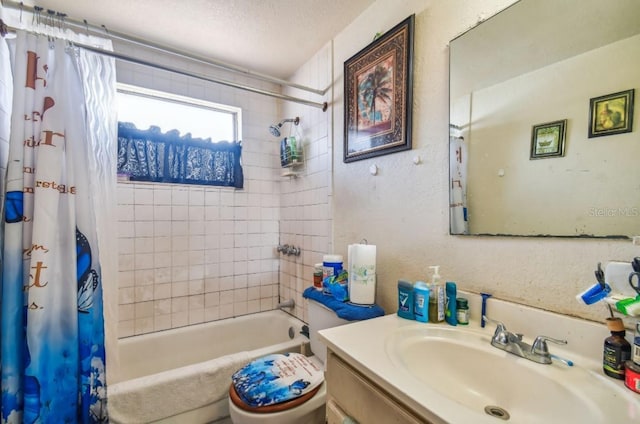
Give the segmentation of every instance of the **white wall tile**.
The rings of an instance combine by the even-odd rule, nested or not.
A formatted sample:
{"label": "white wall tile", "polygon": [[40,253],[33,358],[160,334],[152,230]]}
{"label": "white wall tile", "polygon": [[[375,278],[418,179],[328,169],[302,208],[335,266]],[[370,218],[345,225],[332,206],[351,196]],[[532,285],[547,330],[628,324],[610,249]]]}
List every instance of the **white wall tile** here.
{"label": "white wall tile", "polygon": [[172,217],[172,207],[169,205],[153,205],[153,217],[154,221],[171,221]]}
{"label": "white wall tile", "polygon": [[169,329],[173,328],[172,327],[172,319],[171,314],[167,314],[169,315],[164,315],[154,316],[154,331],[161,331]]}
{"label": "white wall tile", "polygon": [[170,187],[166,187],[161,185],[154,185],[154,196],[153,201],[154,205],[158,206],[162,205],[163,206],[170,206],[172,203],[172,192]]}
{"label": "white wall tile", "polygon": [[120,288],[133,287],[135,284],[134,276],[134,272],[133,270],[131,271],[119,271],[118,274],[118,287]]}
{"label": "white wall tile", "polygon": [[176,206],[181,205],[185,206],[188,205],[189,193],[187,188],[179,186],[172,188],[172,205]]}

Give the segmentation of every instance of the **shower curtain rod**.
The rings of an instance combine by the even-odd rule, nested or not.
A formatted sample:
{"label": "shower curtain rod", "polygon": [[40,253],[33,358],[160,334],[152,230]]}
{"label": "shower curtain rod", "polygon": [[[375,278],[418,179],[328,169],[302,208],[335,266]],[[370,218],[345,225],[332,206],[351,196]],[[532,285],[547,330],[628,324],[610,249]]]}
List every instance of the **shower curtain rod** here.
{"label": "shower curtain rod", "polygon": [[328,106],[327,102],[322,103],[314,102],[299,98],[285,95],[278,93],[253,87],[243,85],[230,81],[222,79],[209,77],[207,76],[186,71],[176,68],[149,62],[141,59],[128,56],[114,52],[107,51],[90,46],[74,43],[74,45],[79,46],[87,50],[100,54],[112,57],[117,59],[174,73],[202,80],[240,89],[258,94],[274,97],[283,100],[290,101],[319,108],[326,112]]}
{"label": "shower curtain rod", "polygon": [[[39,15],[45,19],[51,18],[55,25],[60,22],[62,26],[74,27],[83,31],[89,36],[89,31],[100,37],[121,41],[200,63],[256,79],[298,89],[320,95],[326,94],[327,89],[321,90],[301,85],[239,67],[229,63],[208,59],[182,51],[143,40],[130,35],[109,30],[104,26],[100,27],[90,24],[85,20],[81,22],[53,10],[39,11],[34,7],[11,1],[2,0],[2,6]],[[257,88],[222,79],[202,75],[146,61],[121,54],[98,49],[78,43],[73,44],[91,51],[125,61],[159,69],[174,73],[251,92],[284,100],[319,108],[326,112],[328,106],[327,102],[320,103]],[[9,29],[14,31],[18,28],[9,25]]]}

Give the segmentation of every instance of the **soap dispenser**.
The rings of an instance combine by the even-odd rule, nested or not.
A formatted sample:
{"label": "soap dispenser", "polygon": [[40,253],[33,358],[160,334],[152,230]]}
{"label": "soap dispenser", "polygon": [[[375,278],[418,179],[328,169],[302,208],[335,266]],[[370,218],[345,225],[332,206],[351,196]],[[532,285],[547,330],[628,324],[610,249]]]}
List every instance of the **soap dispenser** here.
{"label": "soap dispenser", "polygon": [[439,266],[430,266],[434,271],[429,289],[429,308],[428,312],[429,316],[429,321],[435,323],[444,321],[445,317],[445,299],[444,288],[440,283]]}

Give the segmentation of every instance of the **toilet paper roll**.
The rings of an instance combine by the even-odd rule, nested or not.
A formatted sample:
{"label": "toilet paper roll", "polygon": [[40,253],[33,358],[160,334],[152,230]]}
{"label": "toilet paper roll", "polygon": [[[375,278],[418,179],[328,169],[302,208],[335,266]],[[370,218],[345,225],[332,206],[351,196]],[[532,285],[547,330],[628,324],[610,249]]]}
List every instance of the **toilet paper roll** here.
{"label": "toilet paper roll", "polygon": [[349,281],[349,296],[351,303],[371,305],[375,303],[376,271],[376,245],[353,244],[348,246],[348,269]]}

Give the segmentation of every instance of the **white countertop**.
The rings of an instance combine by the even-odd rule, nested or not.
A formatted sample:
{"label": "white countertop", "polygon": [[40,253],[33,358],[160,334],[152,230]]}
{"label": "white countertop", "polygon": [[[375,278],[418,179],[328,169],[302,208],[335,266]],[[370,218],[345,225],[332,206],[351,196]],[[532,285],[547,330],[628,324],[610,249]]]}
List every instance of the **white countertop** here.
{"label": "white countertop", "polygon": [[[389,340],[391,335],[415,327],[433,326],[454,328],[445,323],[433,324],[407,320],[393,314],[378,318],[319,331],[320,340],[357,370],[428,421],[435,423],[478,423],[497,424],[496,418],[473,411],[455,401],[455,396],[445,396],[413,376],[405,369],[400,368],[389,359]],[[525,339],[529,342],[538,335],[543,334],[563,338],[567,333],[573,337],[569,344],[573,349],[563,346],[550,345],[549,349],[553,353],[573,360],[577,366],[587,370],[590,376],[596,378],[598,389],[603,386],[605,394],[594,407],[599,410],[613,399],[623,399],[627,410],[613,415],[607,410],[605,415],[595,413],[593,422],[640,422],[640,396],[625,388],[623,382],[604,376],[601,361],[591,355],[581,355],[574,349],[581,348],[585,340],[591,343],[597,339],[598,346],[588,352],[601,352],[603,339],[599,324],[568,317],[557,316],[552,319],[544,316],[552,313],[516,305],[512,307],[518,312],[516,321],[520,322],[526,314],[536,324],[545,326],[545,319],[556,327],[543,329],[557,331],[541,331],[536,334],[525,334]],[[481,335],[489,346],[495,327],[492,323],[481,329],[478,321],[472,321],[469,325],[457,327],[462,331],[470,331]],[[509,325],[508,318],[512,312],[494,302],[494,312],[500,310],[505,324],[510,331],[518,332],[518,328]],[[568,373],[573,369],[554,361],[552,365],[532,364],[537,367],[566,367]],[[531,362],[504,352],[505,360]],[[595,335],[585,334],[591,326],[596,330]],[[526,384],[526,382],[514,382],[514,384]],[[474,361],[470,354],[469,360]]]}

